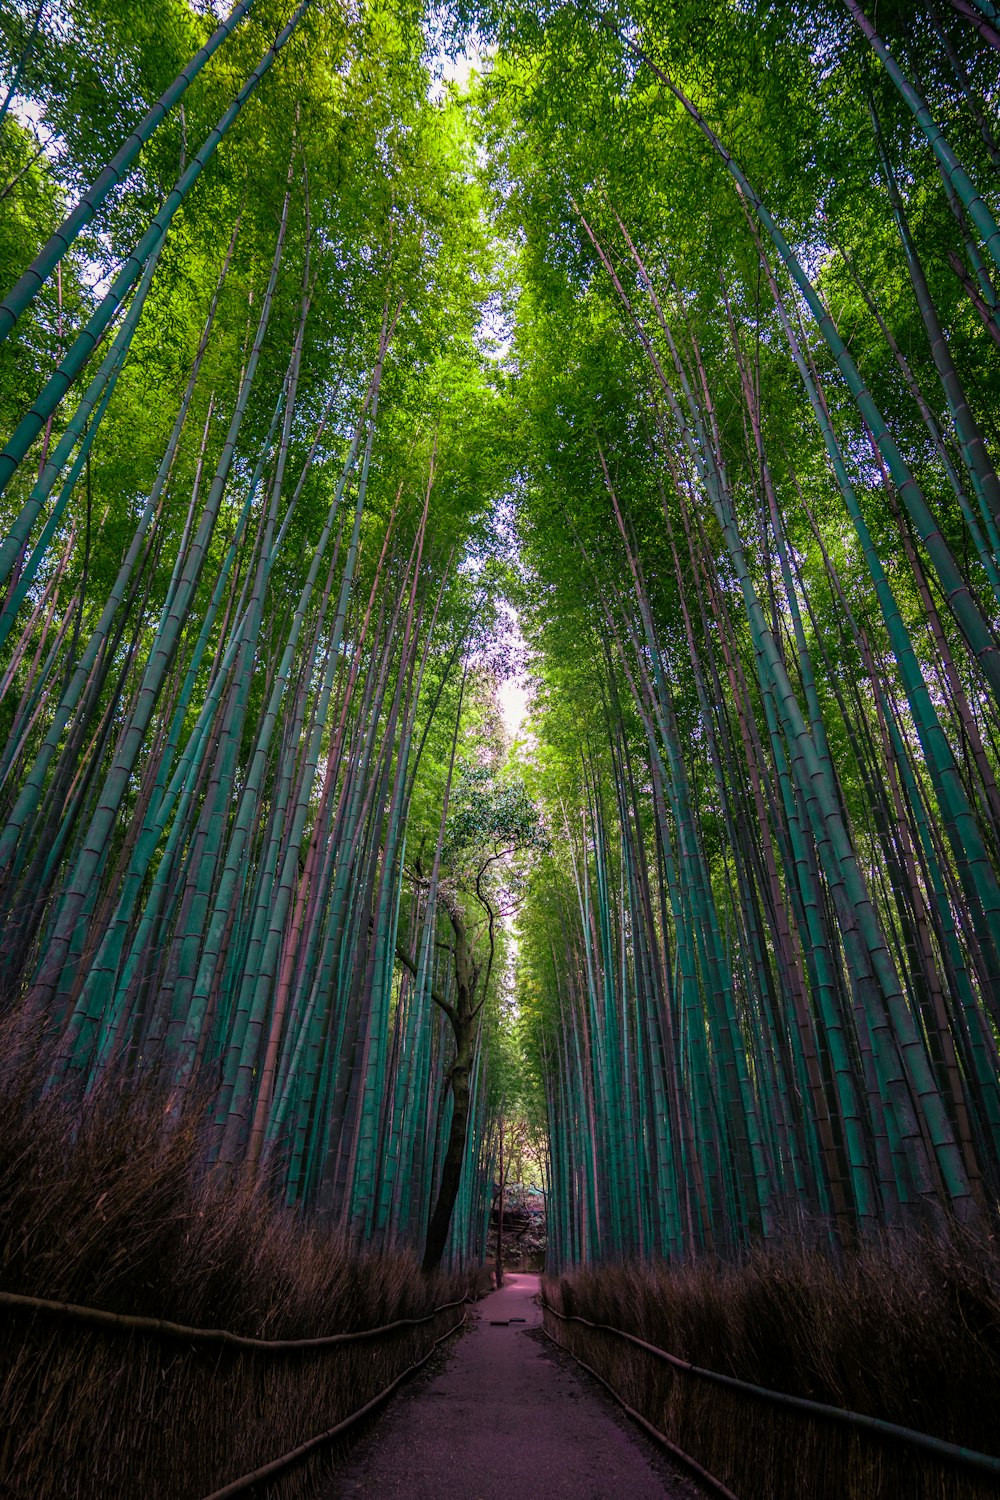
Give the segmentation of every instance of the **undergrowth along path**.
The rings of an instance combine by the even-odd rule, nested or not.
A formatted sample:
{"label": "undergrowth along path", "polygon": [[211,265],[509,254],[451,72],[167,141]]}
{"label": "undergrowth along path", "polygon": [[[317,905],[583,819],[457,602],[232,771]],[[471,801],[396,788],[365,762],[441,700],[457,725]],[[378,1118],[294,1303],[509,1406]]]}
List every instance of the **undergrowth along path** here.
{"label": "undergrowth along path", "polygon": [[541,1312],[535,1300],[540,1277],[525,1273],[509,1273],[504,1288],[485,1299],[469,1316],[470,1331],[455,1345],[446,1368],[433,1379],[410,1387],[397,1399],[321,1495],[323,1500],[404,1496],[409,1500],[438,1500],[446,1494],[466,1500],[509,1500],[513,1478],[528,1482],[532,1493],[552,1500],[690,1500],[705,1493],[651,1446],[592,1382],[582,1380],[574,1368],[540,1338]]}

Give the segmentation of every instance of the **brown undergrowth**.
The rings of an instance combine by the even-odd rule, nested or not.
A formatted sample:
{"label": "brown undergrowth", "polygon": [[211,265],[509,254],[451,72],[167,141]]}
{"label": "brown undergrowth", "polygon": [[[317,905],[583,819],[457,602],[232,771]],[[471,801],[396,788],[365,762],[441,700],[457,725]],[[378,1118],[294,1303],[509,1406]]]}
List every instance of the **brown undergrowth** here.
{"label": "brown undergrowth", "polygon": [[[377,1254],[336,1235],[309,1228],[258,1190],[223,1183],[201,1172],[198,1130],[186,1121],[166,1127],[161,1095],[110,1088],[85,1106],[38,1095],[39,1065],[16,1064],[7,1059],[0,1082],[0,1290],[269,1339],[312,1337],[416,1317],[465,1293],[464,1279],[446,1274],[427,1280],[408,1253]],[[462,1315],[458,1306],[422,1325],[330,1351],[272,1354],[202,1346],[153,1334],[94,1329],[66,1317],[0,1309],[0,1493],[12,1500],[48,1500],[52,1497],[196,1500],[338,1423],[390,1383]],[[281,1500],[313,1490],[323,1456],[298,1465],[265,1491]]]}
{"label": "brown undergrowth", "polygon": [[[545,1297],[561,1312],[617,1327],[695,1364],[774,1390],[874,1416],[984,1453],[1000,1453],[1000,1249],[992,1232],[953,1226],[943,1233],[885,1237],[837,1258],[797,1244],[757,1250],[739,1264],[703,1260],[687,1265],[628,1264],[580,1271],[544,1282]],[[1000,1493],[1000,1481],[833,1422],[809,1417],[676,1371],[623,1339],[545,1315],[549,1332],[606,1379],[627,1403],[745,1500],[972,1500]]]}

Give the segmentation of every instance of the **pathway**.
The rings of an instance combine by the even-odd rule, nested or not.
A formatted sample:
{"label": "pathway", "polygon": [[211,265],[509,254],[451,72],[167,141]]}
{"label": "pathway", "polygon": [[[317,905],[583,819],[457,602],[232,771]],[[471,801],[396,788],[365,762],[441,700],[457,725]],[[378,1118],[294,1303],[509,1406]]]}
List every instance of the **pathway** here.
{"label": "pathway", "polygon": [[541,1311],[533,1300],[540,1283],[536,1275],[509,1273],[505,1287],[469,1309],[470,1330],[452,1342],[447,1367],[433,1379],[413,1382],[390,1405],[372,1433],[364,1438],[325,1492],[322,1500],[383,1500],[515,1500],[520,1494],[543,1500],[693,1500],[703,1493],[671,1466],[599,1388],[533,1330],[541,1324]]}

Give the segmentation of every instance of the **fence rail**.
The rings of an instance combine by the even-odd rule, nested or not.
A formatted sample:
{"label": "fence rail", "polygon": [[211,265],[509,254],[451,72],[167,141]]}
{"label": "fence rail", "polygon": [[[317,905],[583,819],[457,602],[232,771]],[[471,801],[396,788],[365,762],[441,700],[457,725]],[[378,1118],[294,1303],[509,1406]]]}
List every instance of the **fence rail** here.
{"label": "fence rail", "polygon": [[770,1389],[696,1365],[614,1326],[595,1322],[581,1316],[562,1313],[543,1299],[543,1310],[563,1322],[575,1322],[594,1330],[611,1334],[640,1348],[684,1374],[740,1391],[777,1406],[798,1410],[815,1417],[840,1423],[924,1450],[938,1457],[984,1473],[1000,1476],[1000,1457],[985,1454],[885,1420]]}
{"label": "fence rail", "polygon": [[278,1353],[321,1349],[382,1336],[399,1328],[415,1326],[431,1321],[440,1313],[467,1301],[465,1296],[438,1306],[426,1314],[410,1318],[403,1318],[377,1327],[310,1338],[288,1339],[263,1339],[236,1334],[227,1330],[190,1327],[161,1319],[114,1313],[81,1305],[0,1291],[0,1308],[60,1316],[103,1329],[154,1334],[187,1342],[219,1344],[243,1350]]}
{"label": "fence rail", "polygon": [[[287,1339],[265,1339],[237,1334],[225,1329],[208,1329],[179,1324],[169,1320],[117,1313],[74,1303],[0,1291],[0,1308],[12,1314],[63,1319],[106,1332],[149,1335],[197,1345],[223,1346],[242,1353],[277,1354],[320,1352],[381,1337],[428,1323],[470,1300],[466,1295],[444,1303],[419,1316],[402,1318],[374,1327],[309,1338]],[[274,1476],[356,1424],[383,1403],[401,1383],[427,1363],[437,1348],[463,1326],[468,1315],[464,1314],[433,1342],[422,1356],[396,1375],[392,1381],[354,1412],[285,1453],[211,1492],[204,1500],[227,1500]]]}
{"label": "fence rail", "polygon": [[688,1453],[677,1445],[639,1411],[628,1403],[608,1380],[593,1367],[564,1345],[543,1327],[541,1331],[555,1347],[570,1358],[605,1388],[624,1411],[676,1459],[725,1500],[740,1500],[737,1495]]}
{"label": "fence rail", "polygon": [[[203,1500],[228,1500],[232,1497],[244,1493],[258,1483],[273,1476],[306,1456],[312,1451],[350,1428],[383,1403],[401,1383],[427,1363],[439,1346],[465,1324],[467,1315],[463,1315],[453,1326],[435,1340],[425,1355],[399,1374],[391,1383],[356,1411],[326,1431],[307,1440],[285,1454],[246,1474],[206,1496]],[[456,1304],[445,1304],[436,1311],[441,1311]]]}

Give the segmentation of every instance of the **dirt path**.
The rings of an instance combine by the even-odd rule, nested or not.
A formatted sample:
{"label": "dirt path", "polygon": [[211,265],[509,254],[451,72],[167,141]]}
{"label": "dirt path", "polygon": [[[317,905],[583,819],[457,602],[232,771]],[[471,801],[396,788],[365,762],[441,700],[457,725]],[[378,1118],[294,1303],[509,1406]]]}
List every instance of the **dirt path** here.
{"label": "dirt path", "polygon": [[470,1329],[453,1344],[447,1367],[434,1378],[405,1387],[323,1494],[323,1499],[399,1497],[404,1500],[511,1500],[512,1495],[527,1494],[546,1500],[694,1500],[704,1493],[679,1474],[617,1409],[612,1401],[536,1331],[542,1316],[533,1299],[540,1285],[538,1276],[511,1272],[504,1288],[469,1310]]}

